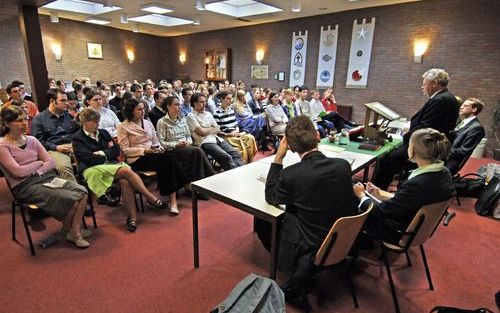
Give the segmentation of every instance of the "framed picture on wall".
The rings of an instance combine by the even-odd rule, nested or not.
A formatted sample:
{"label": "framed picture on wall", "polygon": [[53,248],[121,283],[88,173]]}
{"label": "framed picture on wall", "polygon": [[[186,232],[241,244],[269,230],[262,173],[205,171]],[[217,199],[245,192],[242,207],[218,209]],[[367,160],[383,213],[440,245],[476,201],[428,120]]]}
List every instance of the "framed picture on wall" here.
{"label": "framed picture on wall", "polygon": [[283,71],[279,71],[277,77],[278,81],[282,82],[285,81],[285,72]]}
{"label": "framed picture on wall", "polygon": [[98,43],[93,43],[87,42],[87,46],[88,58],[91,59],[103,59],[102,44]]}
{"label": "framed picture on wall", "polygon": [[268,79],[268,65],[251,65],[251,79]]}

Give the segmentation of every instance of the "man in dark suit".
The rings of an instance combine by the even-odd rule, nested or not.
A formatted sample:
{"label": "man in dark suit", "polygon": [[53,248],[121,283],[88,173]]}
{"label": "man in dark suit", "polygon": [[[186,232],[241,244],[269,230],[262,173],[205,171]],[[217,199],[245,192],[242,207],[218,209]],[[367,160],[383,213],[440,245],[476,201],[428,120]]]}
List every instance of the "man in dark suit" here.
{"label": "man in dark suit", "polygon": [[390,153],[380,161],[379,167],[373,179],[374,184],[385,190],[391,183],[395,174],[399,172],[407,165],[408,157],[407,152],[409,139],[414,131],[424,128],[433,128],[445,134],[452,143],[451,132],[455,127],[458,116],[459,106],[458,102],[455,97],[447,88],[449,77],[448,73],[441,69],[430,69],[423,74],[423,82],[421,87],[423,94],[429,98],[422,108],[412,117],[409,131],[403,137],[403,145]]}
{"label": "man in dark suit", "polygon": [[455,175],[461,168],[485,135],[485,131],[478,119],[477,116],[483,109],[484,105],[479,99],[473,98],[469,98],[461,105],[459,113],[461,121],[451,134],[455,136],[449,158],[446,165],[450,170],[451,174]]}
{"label": "man in dark suit", "polygon": [[[267,202],[274,205],[286,204],[286,211],[281,224],[278,263],[278,268],[287,275],[288,281],[283,287],[287,301],[304,306],[308,305],[306,294],[305,281],[310,275],[315,255],[334,222],[340,217],[353,215],[357,213],[357,201],[352,190],[351,169],[350,165],[346,160],[334,158],[328,158],[319,151],[317,147],[319,136],[311,120],[305,116],[297,116],[286,126],[285,135],[280,144],[277,153],[268,173],[265,191],[265,197]],[[283,169],[283,161],[288,149],[299,154],[302,161]],[[263,237],[257,222],[256,229],[265,246]]]}

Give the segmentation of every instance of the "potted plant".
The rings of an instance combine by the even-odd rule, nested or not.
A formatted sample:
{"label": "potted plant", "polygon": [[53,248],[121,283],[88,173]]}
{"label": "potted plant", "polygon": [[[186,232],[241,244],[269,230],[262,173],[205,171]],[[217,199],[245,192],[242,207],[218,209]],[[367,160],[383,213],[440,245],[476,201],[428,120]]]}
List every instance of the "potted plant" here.
{"label": "potted plant", "polygon": [[497,99],[497,104],[494,110],[493,111],[493,115],[492,119],[493,123],[493,128],[494,134],[496,141],[496,147],[493,148],[493,158],[496,160],[500,160],[500,99]]}

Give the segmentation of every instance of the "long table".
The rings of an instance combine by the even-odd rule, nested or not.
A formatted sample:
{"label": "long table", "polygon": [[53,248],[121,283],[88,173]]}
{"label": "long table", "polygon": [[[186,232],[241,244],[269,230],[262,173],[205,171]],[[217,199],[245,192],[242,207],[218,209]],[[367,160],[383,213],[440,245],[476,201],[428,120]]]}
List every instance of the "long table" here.
{"label": "long table", "polygon": [[[284,212],[284,210],[269,204],[265,201],[265,183],[258,178],[266,177],[271,164],[274,159],[274,155],[255,162],[196,181],[191,184],[192,188],[193,243],[194,255],[194,267],[199,268],[199,244],[198,221],[198,201],[197,192],[232,206],[266,221],[271,223],[272,231],[270,268],[270,277],[274,279],[276,275],[276,257],[278,241],[279,227],[279,222]],[[363,169],[367,172],[368,165],[375,161],[376,157],[371,155],[356,153],[348,151],[334,151],[320,146],[320,150],[328,157],[334,157],[343,158],[350,162],[353,174]],[[298,155],[289,151],[284,160],[284,168],[301,161]]]}

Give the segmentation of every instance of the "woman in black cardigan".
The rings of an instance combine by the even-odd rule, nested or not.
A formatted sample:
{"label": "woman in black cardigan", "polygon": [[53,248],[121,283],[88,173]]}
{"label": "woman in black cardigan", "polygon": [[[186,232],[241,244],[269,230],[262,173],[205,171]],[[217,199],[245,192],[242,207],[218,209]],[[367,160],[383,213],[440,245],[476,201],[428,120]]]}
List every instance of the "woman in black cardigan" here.
{"label": "woman in black cardigan", "polygon": [[73,137],[73,151],[78,162],[78,173],[84,177],[90,189],[99,197],[104,195],[113,182],[118,182],[121,188],[123,204],[126,208],[129,215],[127,219],[127,228],[130,232],[134,232],[137,228],[137,209],[135,205],[135,190],[146,198],[149,203],[160,209],[168,209],[168,204],[163,202],[154,195],[148,191],[140,177],[134,172],[130,168],[127,164],[118,160],[120,155],[120,149],[118,145],[114,143],[109,133],[103,129],[98,129],[100,113],[90,108],[87,108],[78,114],[82,127]]}
{"label": "woman in black cardigan", "polygon": [[[397,244],[401,238],[402,234],[407,228],[422,206],[448,200],[456,193],[452,177],[448,169],[443,164],[450,151],[450,144],[445,135],[431,128],[426,128],[415,131],[410,138],[408,150],[409,160],[417,164],[418,168],[411,173],[407,180],[402,182],[395,194],[385,193],[379,193],[380,189],[371,183],[367,183],[367,191],[383,201],[379,204],[375,204],[374,208],[368,218],[366,226],[368,233],[377,239],[392,243]],[[366,207],[371,200],[365,196],[365,190],[363,184],[359,183],[352,187],[357,197],[361,199],[360,207]]]}

